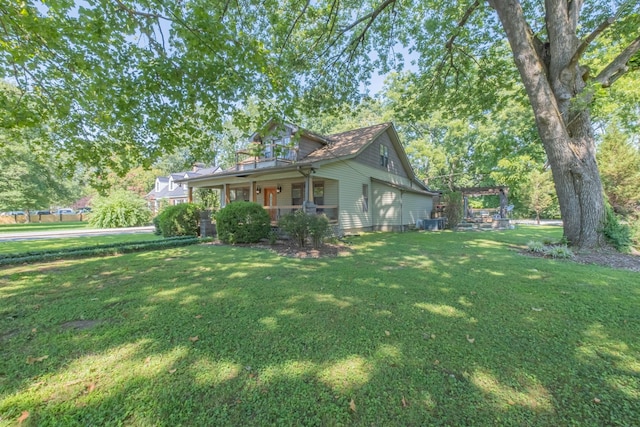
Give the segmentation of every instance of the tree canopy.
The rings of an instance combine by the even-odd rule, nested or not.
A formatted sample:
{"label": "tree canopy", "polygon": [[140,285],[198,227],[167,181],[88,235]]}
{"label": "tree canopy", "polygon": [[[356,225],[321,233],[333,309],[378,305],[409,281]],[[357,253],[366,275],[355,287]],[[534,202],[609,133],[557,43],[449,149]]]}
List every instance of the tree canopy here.
{"label": "tree canopy", "polygon": [[[364,83],[376,72],[400,71],[409,64],[413,71],[398,95],[408,118],[428,122],[436,111],[443,122],[459,120],[470,129],[459,140],[468,147],[480,127],[503,129],[493,123],[502,105],[530,105],[539,138],[523,138],[522,147],[540,143],[550,163],[569,242],[591,248],[602,241],[599,229],[604,217],[603,197],[595,155],[594,132],[590,113],[595,101],[615,83],[640,66],[640,4],[630,1],[574,0],[541,2],[508,0],[470,1],[417,0],[381,0],[369,3],[352,0],[220,1],[189,0],[178,2],[112,0],[46,1],[4,2],[0,7],[0,73],[18,84],[25,98],[37,98],[40,111],[56,115],[49,131],[51,144],[62,146],[75,160],[94,165],[98,174],[105,168],[122,171],[182,145],[206,151],[231,115],[240,128],[251,128],[244,102],[253,99],[259,111],[259,120],[275,115],[290,118],[335,112],[342,103],[358,100]],[[503,136],[512,138],[507,127]]]}

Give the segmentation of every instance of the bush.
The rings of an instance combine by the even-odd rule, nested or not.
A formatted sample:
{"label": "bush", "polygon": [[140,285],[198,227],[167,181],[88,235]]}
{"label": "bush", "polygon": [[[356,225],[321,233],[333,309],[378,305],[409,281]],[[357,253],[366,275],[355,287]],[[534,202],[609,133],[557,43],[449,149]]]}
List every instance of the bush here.
{"label": "bush", "polygon": [[314,249],[318,249],[323,243],[325,238],[329,236],[330,232],[329,219],[323,214],[321,215],[311,215],[309,226],[309,235],[311,236],[312,242]]}
{"label": "bush", "polygon": [[603,232],[608,241],[620,252],[629,252],[632,245],[632,241],[631,230],[629,226],[620,222],[613,209],[608,203],[605,212],[605,219]]}
{"label": "bush", "polygon": [[553,258],[572,258],[574,255],[572,251],[565,245],[555,245],[551,246],[547,246],[544,251],[545,255],[549,256]]}
{"label": "bush", "polygon": [[165,209],[154,219],[154,223],[159,229],[163,237],[184,236],[193,236],[198,234],[199,228],[199,222],[200,210],[198,206],[192,203],[183,203],[176,205],[170,206]]}
{"label": "bush", "polygon": [[125,190],[115,190],[107,196],[99,196],[94,198],[92,202],[92,214],[89,220],[89,225],[100,228],[115,228],[140,226],[148,224],[150,220],[151,214],[150,210],[147,208],[145,200],[136,194]]}
{"label": "bush", "polygon": [[288,234],[301,248],[305,247],[308,237],[311,237],[312,242],[314,249],[318,249],[322,245],[324,238],[328,236],[330,231],[329,221],[326,215],[309,215],[301,210],[286,215],[281,218],[278,224],[280,228]]}
{"label": "bush", "polygon": [[529,251],[537,253],[544,253],[546,248],[544,243],[539,241],[530,241],[527,243],[527,247]]}
{"label": "bush", "polygon": [[294,212],[286,214],[280,218],[278,225],[284,232],[288,234],[291,239],[295,241],[298,246],[302,248],[306,246],[306,241],[309,235],[310,216],[301,210],[299,210]]}
{"label": "bush", "polygon": [[219,240],[226,243],[250,243],[257,242],[261,239],[267,237],[270,231],[270,218],[269,214],[259,203],[240,201],[229,204],[219,211],[216,216],[217,230]]}

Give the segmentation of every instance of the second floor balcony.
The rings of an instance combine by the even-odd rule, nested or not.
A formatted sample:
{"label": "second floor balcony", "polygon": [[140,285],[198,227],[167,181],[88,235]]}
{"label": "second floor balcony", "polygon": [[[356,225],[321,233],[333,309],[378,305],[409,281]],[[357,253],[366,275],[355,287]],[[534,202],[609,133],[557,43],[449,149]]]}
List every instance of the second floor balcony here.
{"label": "second floor balcony", "polygon": [[276,166],[294,163],[298,160],[298,148],[276,142],[272,143],[264,142],[253,142],[246,148],[236,152],[236,170],[245,170]]}

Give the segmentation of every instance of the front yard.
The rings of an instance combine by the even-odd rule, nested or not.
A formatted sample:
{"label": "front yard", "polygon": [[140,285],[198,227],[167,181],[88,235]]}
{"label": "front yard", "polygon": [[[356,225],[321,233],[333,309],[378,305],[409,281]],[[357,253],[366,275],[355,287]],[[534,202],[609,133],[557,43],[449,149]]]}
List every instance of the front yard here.
{"label": "front yard", "polygon": [[524,256],[518,252],[530,239],[560,238],[560,227],[523,227],[505,232],[370,234],[348,239],[350,251],[334,258],[285,258],[268,249],[204,245],[102,258],[61,261],[0,269],[0,425],[166,425],[359,425],[364,426],[417,425],[635,425],[640,411],[640,274],[635,272]]}

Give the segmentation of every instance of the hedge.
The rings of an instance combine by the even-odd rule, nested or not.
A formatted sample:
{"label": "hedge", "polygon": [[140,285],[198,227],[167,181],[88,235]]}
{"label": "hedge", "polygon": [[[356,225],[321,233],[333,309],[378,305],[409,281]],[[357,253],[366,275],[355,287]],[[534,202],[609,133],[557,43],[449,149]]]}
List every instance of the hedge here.
{"label": "hedge", "polygon": [[191,245],[213,240],[209,238],[200,238],[191,236],[189,237],[179,237],[160,240],[133,242],[126,242],[115,244],[111,244],[97,245],[90,247],[56,250],[28,252],[15,254],[7,254],[0,256],[0,265],[40,262],[44,261],[85,257],[98,256],[104,256],[151,250],[156,250]]}

